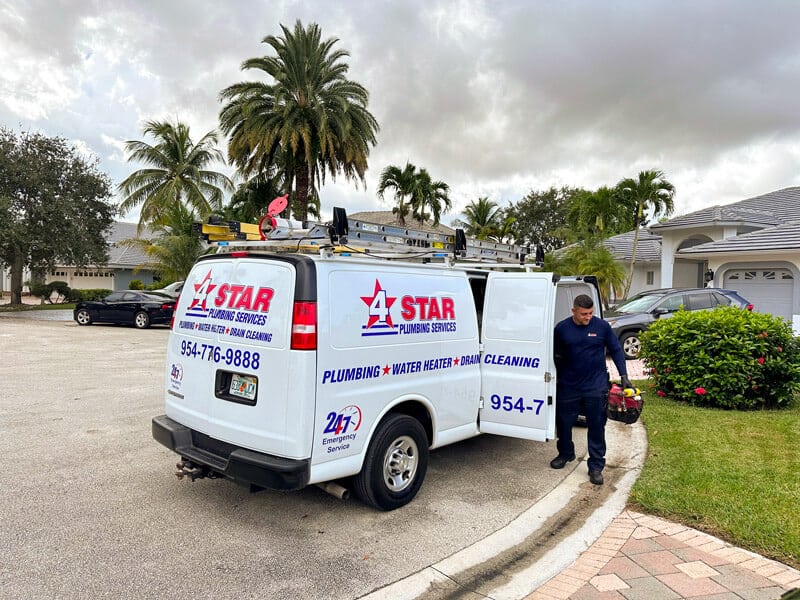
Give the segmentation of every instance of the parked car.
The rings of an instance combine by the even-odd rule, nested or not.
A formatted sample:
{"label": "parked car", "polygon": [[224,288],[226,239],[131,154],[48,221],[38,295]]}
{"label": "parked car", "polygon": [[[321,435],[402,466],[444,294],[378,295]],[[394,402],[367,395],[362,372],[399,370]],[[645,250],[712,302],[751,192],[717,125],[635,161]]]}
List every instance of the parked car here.
{"label": "parked car", "polygon": [[169,324],[171,320],[175,306],[175,300],[168,297],[146,292],[130,290],[113,292],[100,301],[93,301],[79,302],[74,309],[73,318],[80,325],[89,325],[93,323],[111,323],[133,325],[141,330],[155,324]]}
{"label": "parked car", "polygon": [[169,298],[177,299],[181,292],[185,281],[177,281],[161,288],[152,291],[171,297]]}
{"label": "parked car", "polygon": [[667,288],[642,292],[606,312],[605,319],[610,325],[622,344],[623,351],[627,359],[638,358],[641,348],[640,334],[648,328],[655,320],[669,316],[682,307],[688,311],[707,310],[719,306],[726,306],[730,305],[752,311],[753,305],[733,290],[712,288]]}

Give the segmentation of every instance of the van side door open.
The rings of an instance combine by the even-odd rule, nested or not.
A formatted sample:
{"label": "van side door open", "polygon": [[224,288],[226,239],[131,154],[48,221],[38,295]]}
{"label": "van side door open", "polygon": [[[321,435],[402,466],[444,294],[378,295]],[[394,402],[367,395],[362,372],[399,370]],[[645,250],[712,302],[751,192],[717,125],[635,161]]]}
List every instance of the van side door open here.
{"label": "van side door open", "polygon": [[480,411],[479,428],[481,432],[540,441],[555,439],[555,375],[552,356],[555,287],[551,273],[527,273],[493,272],[488,275],[483,308],[481,338],[483,353],[481,357],[481,387],[482,407]]}

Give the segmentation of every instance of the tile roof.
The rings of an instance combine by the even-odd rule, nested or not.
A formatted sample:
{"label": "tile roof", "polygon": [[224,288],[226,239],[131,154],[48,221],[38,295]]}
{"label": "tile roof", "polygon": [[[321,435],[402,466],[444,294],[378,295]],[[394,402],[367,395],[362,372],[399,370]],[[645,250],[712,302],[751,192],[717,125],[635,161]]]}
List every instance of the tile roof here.
{"label": "tile roof", "polygon": [[651,225],[649,229],[657,231],[661,229],[730,224],[766,227],[777,225],[793,221],[800,220],[800,187],[790,187],[779,190],[723,206],[714,206],[676,217],[665,222]]}
{"label": "tile roof", "polygon": [[[661,236],[654,234],[644,228],[640,230],[636,254],[636,260],[640,262],[660,262],[661,256]],[[631,231],[608,238],[602,242],[609,249],[617,260],[630,261],[633,251],[634,231]]]}
{"label": "tile roof", "polygon": [[[121,241],[137,237],[137,229],[138,225],[134,223],[115,221],[106,235],[109,243],[109,259],[107,263],[109,267],[127,268],[134,267],[152,260],[138,248],[120,244]],[[147,239],[150,234],[149,230],[143,230],[141,237]]]}
{"label": "tile roof", "polygon": [[725,239],[698,245],[680,250],[678,254],[704,254],[726,252],[752,252],[778,250],[800,250],[800,221],[794,221],[788,223]]}

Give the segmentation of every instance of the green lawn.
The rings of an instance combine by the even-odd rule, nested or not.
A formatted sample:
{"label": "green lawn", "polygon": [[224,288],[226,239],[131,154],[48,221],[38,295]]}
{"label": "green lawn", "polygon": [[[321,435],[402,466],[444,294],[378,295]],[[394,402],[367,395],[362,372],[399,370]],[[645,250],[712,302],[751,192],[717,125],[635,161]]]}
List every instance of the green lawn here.
{"label": "green lawn", "polygon": [[630,502],[634,508],[694,527],[737,545],[796,567],[800,567],[800,404],[796,403],[793,408],[779,411],[742,412],[692,407],[648,393],[642,418],[647,430],[649,447],[645,466],[631,493]]}

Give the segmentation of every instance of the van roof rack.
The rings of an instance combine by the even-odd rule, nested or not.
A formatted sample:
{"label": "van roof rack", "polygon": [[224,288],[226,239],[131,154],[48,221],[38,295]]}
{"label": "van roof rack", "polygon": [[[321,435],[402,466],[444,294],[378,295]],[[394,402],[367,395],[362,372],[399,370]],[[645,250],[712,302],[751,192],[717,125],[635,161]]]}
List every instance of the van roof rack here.
{"label": "van roof rack", "polygon": [[257,224],[221,220],[212,216],[207,223],[195,222],[192,229],[204,240],[218,245],[218,252],[229,252],[239,248],[255,249],[260,248],[276,252],[283,251],[319,253],[323,250],[335,254],[371,254],[386,257],[429,259],[443,259],[449,256],[458,261],[525,264],[530,252],[529,247],[467,237],[460,228],[453,234],[427,231],[393,224],[381,224],[347,217],[343,208],[335,207],[333,222],[328,224],[309,221],[301,222],[278,218],[268,212]]}

